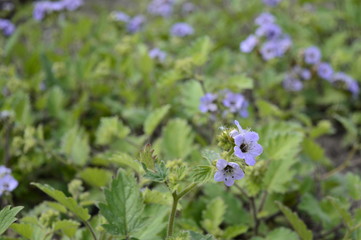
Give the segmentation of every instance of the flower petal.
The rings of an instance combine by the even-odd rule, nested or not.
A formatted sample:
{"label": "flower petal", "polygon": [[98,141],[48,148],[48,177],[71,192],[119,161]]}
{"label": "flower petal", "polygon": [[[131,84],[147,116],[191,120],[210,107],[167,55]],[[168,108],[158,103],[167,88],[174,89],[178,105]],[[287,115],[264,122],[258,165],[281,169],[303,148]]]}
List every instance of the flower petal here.
{"label": "flower petal", "polygon": [[243,178],[244,177],[244,173],[242,169],[236,169],[233,175],[235,180],[238,180]]}
{"label": "flower petal", "polygon": [[235,146],[234,149],[234,154],[239,158],[244,159],[245,155],[240,149],[238,146]]}
{"label": "flower petal", "polygon": [[256,162],[254,157],[250,155],[246,155],[245,157],[245,161],[247,165],[251,166],[255,165]]}
{"label": "flower petal", "polygon": [[252,153],[254,156],[258,156],[259,155],[263,152],[263,148],[260,144],[256,143],[252,146]]}
{"label": "flower petal", "polygon": [[250,131],[252,132],[247,132],[244,137],[246,138],[244,139],[248,142],[249,141],[257,142],[259,140],[259,136],[256,132]]}
{"label": "flower petal", "polygon": [[235,169],[240,169],[239,165],[237,163],[233,162],[229,162],[228,165],[229,165]]}
{"label": "flower petal", "polygon": [[216,164],[216,166],[218,170],[222,170],[226,167],[228,163],[227,161],[223,159],[219,159]]}
{"label": "flower petal", "polygon": [[234,184],[234,180],[231,176],[227,176],[224,180],[225,185],[229,187],[233,185]]}
{"label": "flower petal", "polygon": [[214,176],[214,180],[218,182],[220,182],[224,180],[223,172],[219,171],[217,171]]}
{"label": "flower petal", "polygon": [[233,137],[236,145],[239,146],[243,143],[244,143],[245,139],[243,135],[239,134]]}
{"label": "flower petal", "polygon": [[239,131],[240,134],[241,132],[242,134],[243,130],[238,121],[236,119],[234,122],[237,127]]}

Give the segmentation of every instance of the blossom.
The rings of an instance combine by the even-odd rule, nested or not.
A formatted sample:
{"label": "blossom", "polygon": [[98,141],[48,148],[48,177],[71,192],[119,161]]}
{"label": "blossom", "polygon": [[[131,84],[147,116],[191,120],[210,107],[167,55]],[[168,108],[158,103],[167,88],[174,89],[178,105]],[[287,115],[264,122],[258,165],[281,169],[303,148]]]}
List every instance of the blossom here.
{"label": "blossom", "polygon": [[146,19],[145,18],[143,15],[137,15],[129,20],[127,26],[127,31],[130,33],[135,33],[139,31],[142,27],[144,24]]}
{"label": "blossom", "polygon": [[248,103],[248,102],[242,94],[235,93],[228,91],[225,96],[224,100],[223,101],[223,105],[228,108],[230,112],[234,113],[238,113],[241,117],[248,117],[248,113],[247,108],[249,104]]}
{"label": "blossom", "polygon": [[309,80],[311,78],[311,74],[310,70],[309,70],[305,68],[303,68],[299,66],[295,66],[292,70],[293,74],[297,77],[299,77],[304,80]]}
{"label": "blossom", "polygon": [[199,110],[204,113],[209,112],[215,112],[217,110],[217,106],[214,102],[217,98],[218,96],[216,94],[208,93],[201,97],[200,101]]}
{"label": "blossom", "polygon": [[130,18],[128,15],[120,11],[116,11],[111,14],[112,19],[114,19],[116,21],[123,22],[125,23],[129,22]]}
{"label": "blossom", "polygon": [[348,75],[342,72],[337,72],[339,73],[335,73],[331,80],[332,83],[336,85],[340,85],[350,91],[353,95],[355,98],[359,93],[360,91],[358,83],[351,77]]}
{"label": "blossom", "polygon": [[4,166],[0,166],[0,196],[5,192],[10,192],[14,190],[18,185],[18,181],[11,175],[11,169],[7,168]]}
{"label": "blossom", "polygon": [[279,57],[284,55],[287,51],[292,46],[292,42],[291,38],[287,35],[285,35],[276,40],[278,46],[277,47],[278,51],[278,55]]}
{"label": "blossom", "polygon": [[267,12],[263,12],[265,13],[261,13],[255,20],[255,24],[256,24],[260,26],[262,26],[266,24],[270,24],[275,22],[275,17],[271,14]]}
{"label": "blossom", "polygon": [[68,11],[73,11],[77,9],[82,5],[83,5],[83,0],[63,0],[61,1],[60,1],[63,6],[63,9],[70,10]]}
{"label": "blossom", "polygon": [[272,7],[277,5],[282,1],[280,0],[263,0],[263,2],[265,5],[272,6]]}
{"label": "blossom", "polygon": [[240,50],[245,53],[247,53],[251,52],[258,43],[258,38],[254,35],[249,35],[245,40],[240,43]]}
{"label": "blossom", "polygon": [[187,2],[183,4],[182,7],[182,12],[188,14],[186,13],[190,13],[194,11],[195,10],[195,6],[194,4],[190,2]]}
{"label": "blossom", "polygon": [[255,157],[259,156],[263,151],[263,147],[259,144],[258,143],[259,137],[257,133],[255,132],[242,129],[238,121],[235,121],[236,126],[238,127],[238,131],[232,132],[231,135],[234,139],[235,145],[234,150],[234,154],[238,157],[245,160],[246,164],[253,166],[255,163]]}
{"label": "blossom", "polygon": [[333,73],[333,69],[330,64],[323,62],[317,66],[317,72],[318,76],[326,80],[330,81],[332,77]]}
{"label": "blossom", "polygon": [[302,90],[303,86],[303,85],[302,81],[295,77],[290,74],[287,74],[284,79],[283,82],[283,86],[286,90],[291,91],[298,91]]}
{"label": "blossom", "polygon": [[260,37],[264,36],[265,37],[269,40],[275,39],[281,36],[282,32],[282,30],[280,26],[274,23],[267,23],[269,24],[264,24],[259,27],[256,31],[256,35]]}
{"label": "blossom", "polygon": [[158,59],[161,63],[162,62],[165,60],[167,54],[163,51],[158,48],[152,48],[154,49],[150,50],[148,54],[149,54],[150,58],[154,59]]}
{"label": "blossom", "polygon": [[235,180],[239,180],[243,178],[244,177],[244,173],[243,171],[237,163],[233,162],[227,162],[227,161],[223,159],[219,159],[216,164],[217,170],[219,170],[215,173],[214,178],[214,180],[218,182],[224,182],[227,187],[228,185],[228,187],[233,185]]}
{"label": "blossom", "polygon": [[181,22],[173,25],[170,31],[173,36],[182,37],[189,36],[187,35],[192,35],[194,32],[194,30],[189,24]]}
{"label": "blossom", "polygon": [[11,35],[15,30],[15,25],[10,21],[6,19],[0,19],[0,28],[3,32],[4,35],[7,36]]}
{"label": "blossom", "polygon": [[279,56],[279,50],[276,42],[274,41],[268,41],[264,43],[261,48],[260,51],[261,54],[263,59],[267,61],[270,60]]}
{"label": "blossom", "polygon": [[317,64],[321,59],[321,53],[319,49],[320,48],[314,47],[316,46],[312,46],[305,49],[304,54],[304,59],[307,64]]}
{"label": "blossom", "polygon": [[164,17],[168,17],[172,15],[173,10],[174,0],[153,0],[148,6],[148,12],[154,15],[156,15]]}
{"label": "blossom", "polygon": [[51,13],[54,12],[62,11],[64,10],[73,11],[79,8],[84,3],[83,0],[63,0],[59,1],[40,1],[35,3],[33,11],[33,18],[38,21],[41,21],[46,15]]}

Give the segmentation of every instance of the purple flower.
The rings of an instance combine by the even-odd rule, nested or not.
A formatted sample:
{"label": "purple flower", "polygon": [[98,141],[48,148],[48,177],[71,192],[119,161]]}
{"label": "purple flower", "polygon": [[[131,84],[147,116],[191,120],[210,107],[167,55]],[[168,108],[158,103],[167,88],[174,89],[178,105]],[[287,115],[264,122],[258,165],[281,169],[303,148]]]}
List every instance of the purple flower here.
{"label": "purple flower", "polygon": [[154,15],[165,17],[168,17],[172,15],[173,10],[174,0],[153,0],[148,6],[148,12]]}
{"label": "purple flower", "polygon": [[260,37],[264,36],[265,37],[269,40],[272,40],[277,38],[281,36],[282,32],[282,30],[280,26],[274,23],[268,23],[270,24],[265,24],[260,26],[256,31],[256,35]]}
{"label": "purple flower", "polygon": [[274,41],[268,41],[264,43],[261,48],[260,51],[261,54],[263,59],[267,61],[277,57],[279,56],[279,51],[277,43]]}
{"label": "purple flower", "polygon": [[228,108],[228,110],[232,113],[238,113],[240,116],[245,118],[248,117],[248,113],[247,108],[249,104],[248,103],[248,102],[242,94],[239,94],[228,91],[225,96],[224,100],[223,101],[223,105]]}
{"label": "purple flower", "polygon": [[11,35],[15,30],[15,25],[10,21],[6,19],[0,19],[0,28],[3,32],[4,35],[7,36]]}
{"label": "purple flower", "polygon": [[112,13],[111,16],[115,21],[123,22],[125,23],[129,22],[130,18],[128,15],[120,11],[116,11]]}
{"label": "purple flower", "polygon": [[218,96],[216,94],[208,93],[201,97],[200,102],[199,110],[204,113],[209,112],[213,112],[217,111],[217,106],[214,102],[217,98]]}
{"label": "purple flower", "polygon": [[323,79],[330,81],[332,77],[333,73],[333,69],[330,64],[323,62],[317,66],[317,70],[318,76],[322,78]]}
{"label": "purple flower", "polygon": [[305,49],[304,54],[304,59],[307,64],[317,64],[321,59],[321,53],[319,49],[320,48],[314,47],[316,46],[312,46]]}
{"label": "purple flower", "polygon": [[193,12],[195,10],[195,6],[194,4],[190,2],[187,2],[183,4],[182,8],[182,12],[187,14]]}
{"label": "purple flower", "polygon": [[295,76],[299,77],[304,80],[309,80],[311,77],[311,72],[307,69],[303,68],[299,66],[295,66],[292,70],[292,72]]}
{"label": "purple flower", "polygon": [[139,31],[141,29],[145,22],[145,17],[141,15],[137,15],[128,21],[127,27],[127,31],[130,33],[135,33]]}
{"label": "purple flower", "polygon": [[163,51],[158,48],[153,48],[153,49],[149,51],[149,54],[150,58],[155,59],[156,59],[161,62],[163,62],[165,59],[167,54]]}
{"label": "purple flower", "polygon": [[83,5],[83,0],[64,0],[60,1],[63,6],[64,9],[71,11],[73,11],[77,9],[81,6]]}
{"label": "purple flower", "polygon": [[182,37],[189,36],[187,35],[192,35],[194,32],[194,30],[189,24],[185,23],[180,22],[182,23],[177,23],[172,26],[171,31],[170,31],[173,36]]}
{"label": "purple flower", "polygon": [[277,5],[282,1],[280,0],[263,0],[263,2],[265,5],[272,6],[272,7]]}
{"label": "purple flower", "polygon": [[12,176],[11,175],[11,171],[10,169],[5,167],[6,166],[0,166],[0,196],[5,192],[10,192],[14,190],[18,185],[18,183],[16,179]]}
{"label": "purple flower", "polygon": [[258,38],[254,35],[249,35],[245,40],[240,43],[240,50],[245,53],[250,53],[258,43]]}
{"label": "purple flower", "polygon": [[274,23],[275,21],[275,17],[271,14],[267,12],[263,12],[265,13],[261,13],[255,20],[255,24],[259,25],[257,26],[262,26],[268,24]]}
{"label": "purple flower", "polygon": [[355,98],[359,93],[360,91],[358,83],[351,77],[348,75],[342,72],[337,72],[339,73],[335,73],[331,80],[332,83],[336,85],[340,85],[350,91]]}
{"label": "purple flower", "polygon": [[231,135],[234,139],[235,143],[234,152],[236,156],[240,158],[245,160],[246,164],[253,166],[255,163],[255,157],[259,156],[263,151],[262,145],[258,144],[259,137],[257,133],[255,132],[242,129],[238,121],[234,121],[238,129],[238,132],[232,132]]}
{"label": "purple flower", "polygon": [[298,91],[302,90],[303,86],[303,85],[302,81],[295,77],[289,74],[287,74],[284,79],[283,82],[283,86],[286,90],[291,91]]}
{"label": "purple flower", "polygon": [[287,35],[285,35],[280,38],[281,39],[276,40],[278,47],[278,55],[279,57],[284,55],[292,45],[292,41],[290,37]]}
{"label": "purple flower", "polygon": [[225,185],[229,187],[233,185],[235,180],[239,180],[243,178],[244,177],[244,173],[243,171],[237,163],[233,162],[227,162],[227,161],[223,159],[219,159],[216,164],[217,170],[217,171],[214,176],[214,180],[218,182],[222,182],[222,180],[225,184]]}

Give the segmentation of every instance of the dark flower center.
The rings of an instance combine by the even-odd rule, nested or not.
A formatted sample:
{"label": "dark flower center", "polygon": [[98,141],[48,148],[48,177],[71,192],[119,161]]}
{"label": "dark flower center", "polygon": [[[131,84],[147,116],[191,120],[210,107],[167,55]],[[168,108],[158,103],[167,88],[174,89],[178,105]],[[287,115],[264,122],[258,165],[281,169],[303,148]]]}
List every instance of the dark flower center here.
{"label": "dark flower center", "polygon": [[234,170],[232,166],[228,165],[224,168],[223,172],[224,170],[224,174],[232,174]]}
{"label": "dark flower center", "polygon": [[244,153],[248,151],[249,150],[249,146],[247,144],[243,143],[240,145],[240,150]]}

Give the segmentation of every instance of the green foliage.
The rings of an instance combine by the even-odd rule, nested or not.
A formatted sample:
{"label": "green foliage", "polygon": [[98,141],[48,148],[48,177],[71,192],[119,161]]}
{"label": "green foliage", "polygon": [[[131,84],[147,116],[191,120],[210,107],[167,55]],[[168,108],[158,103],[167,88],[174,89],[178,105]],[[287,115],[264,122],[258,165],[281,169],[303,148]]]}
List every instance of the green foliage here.
{"label": "green foliage", "polygon": [[9,227],[12,223],[16,221],[17,219],[15,216],[24,208],[22,207],[15,207],[11,208],[11,206],[7,206],[1,210],[0,213],[0,235],[4,233]]}
{"label": "green foliage", "polygon": [[104,118],[101,118],[99,127],[98,128],[96,132],[96,143],[100,145],[104,145],[109,144],[113,141],[119,138],[124,138],[130,133],[130,129],[124,125],[122,121],[121,121],[116,117],[108,117]]}
{"label": "green foliage", "polygon": [[166,105],[153,111],[151,113],[146,119],[144,123],[144,130],[145,134],[150,135],[151,135],[156,128],[160,123],[164,117],[165,117],[168,112],[170,108],[170,105]]}
{"label": "green foliage", "polygon": [[62,138],[61,151],[67,155],[68,159],[69,162],[73,164],[82,166],[85,165],[88,159],[90,151],[87,134],[86,134],[84,130],[79,128],[80,127],[74,127],[70,129],[64,134]]}
{"label": "green foliage", "polygon": [[102,187],[108,184],[111,178],[112,174],[111,172],[104,169],[96,168],[85,168],[85,169],[79,172],[79,177],[85,181],[87,183],[92,186],[97,187]]}
{"label": "green foliage", "polygon": [[210,233],[214,235],[220,235],[221,231],[219,227],[223,220],[224,214],[225,214],[226,206],[224,202],[221,198],[216,198],[207,204],[207,208],[202,212],[202,217],[203,219],[201,223],[202,227]]}
{"label": "green foliage", "polygon": [[194,181],[197,182],[201,183],[205,183],[211,180],[212,179],[215,172],[215,168],[211,166],[207,166],[207,165],[205,166],[197,166],[193,171],[193,172],[192,176]]}
{"label": "green foliage", "polygon": [[105,189],[104,191],[106,202],[99,204],[101,214],[107,219],[108,223],[102,226],[111,234],[127,238],[133,235],[142,225],[144,221],[142,217],[144,206],[141,196],[140,190],[134,178],[128,175],[123,171],[119,171],[117,176],[112,180],[110,187]]}

